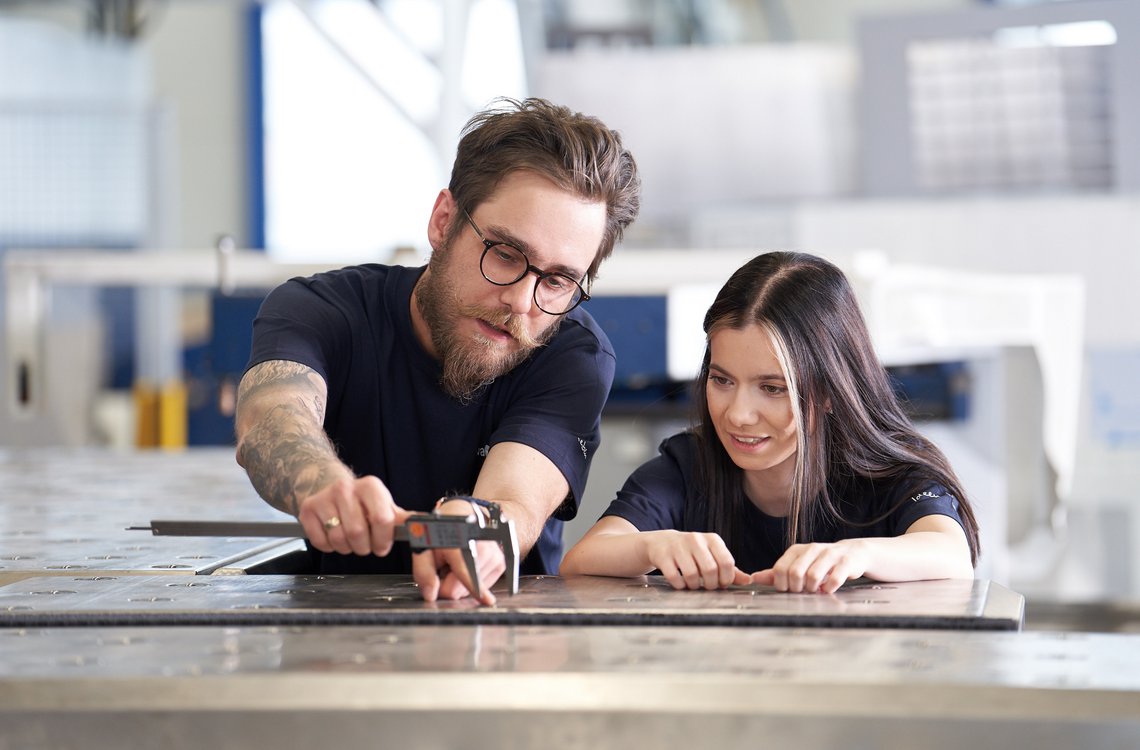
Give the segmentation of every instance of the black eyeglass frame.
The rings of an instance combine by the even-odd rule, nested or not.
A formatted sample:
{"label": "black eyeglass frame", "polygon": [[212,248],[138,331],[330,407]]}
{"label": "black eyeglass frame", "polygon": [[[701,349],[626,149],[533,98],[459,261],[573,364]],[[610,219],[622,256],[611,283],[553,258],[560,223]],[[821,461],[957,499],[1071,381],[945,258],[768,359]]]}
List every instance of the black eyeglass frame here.
{"label": "black eyeglass frame", "polygon": [[[544,271],[530,263],[529,258],[523,250],[507,242],[495,241],[488,240],[474,221],[467,210],[463,209],[464,216],[483,244],[484,250],[480,258],[480,272],[484,279],[497,286],[510,286],[524,279],[528,274],[532,273],[536,275],[538,279],[532,294],[535,306],[546,314],[554,316],[566,315],[583,303],[590,300],[591,296],[580,282],[562,273]],[[483,268],[483,263],[488,252],[496,246],[503,246],[508,247],[521,255],[525,264],[525,268],[517,278],[510,282],[498,282],[488,277]],[[580,295],[573,305],[561,312],[556,313],[546,310],[538,300],[537,295],[539,285],[545,278],[556,277],[568,280],[578,288]]]}

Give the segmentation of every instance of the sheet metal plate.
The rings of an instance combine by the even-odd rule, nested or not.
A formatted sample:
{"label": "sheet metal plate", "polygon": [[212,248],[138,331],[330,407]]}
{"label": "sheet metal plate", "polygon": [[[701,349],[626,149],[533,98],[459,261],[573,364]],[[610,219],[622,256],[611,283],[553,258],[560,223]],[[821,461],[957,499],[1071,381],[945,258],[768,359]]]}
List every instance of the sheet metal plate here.
{"label": "sheet metal plate", "polygon": [[718,591],[674,591],[658,576],[639,579],[523,577],[518,595],[510,596],[498,586],[497,607],[481,607],[472,599],[425,603],[413,581],[403,576],[213,576],[174,581],[161,577],[86,577],[26,579],[0,589],[0,626],[179,624],[420,624],[727,625],[936,628],[1014,630],[1022,625],[1023,597],[987,581],[934,581],[891,584],[854,582],[832,595],[779,593],[768,587],[750,586]]}
{"label": "sheet metal plate", "polygon": [[327,746],[460,747],[627,748],[886,747],[958,750],[964,747],[1133,748],[1140,739],[1140,635],[1107,634],[661,627],[423,626],[0,629],[0,746],[98,749],[127,747],[220,748]]}
{"label": "sheet metal plate", "polygon": [[105,450],[0,450],[0,585],[32,576],[75,575],[77,571],[113,574],[201,574],[252,554],[291,543],[287,540],[238,538],[198,538],[154,537],[143,531],[127,531],[126,527],[144,525],[157,516],[245,520],[293,520],[264,503],[256,494],[241,468],[236,464],[232,449],[195,449],[179,453],[149,452],[113,453]]}

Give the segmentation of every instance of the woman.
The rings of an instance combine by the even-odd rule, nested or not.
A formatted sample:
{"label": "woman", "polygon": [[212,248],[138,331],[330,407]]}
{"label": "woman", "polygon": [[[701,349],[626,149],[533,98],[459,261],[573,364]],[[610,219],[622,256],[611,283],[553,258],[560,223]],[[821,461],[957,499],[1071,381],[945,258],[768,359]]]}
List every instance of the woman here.
{"label": "woman", "polygon": [[753,582],[792,592],[834,592],[846,581],[863,576],[883,581],[972,577],[979,551],[977,524],[966,494],[942,452],[918,432],[904,413],[874,350],[852,289],[841,271],[828,261],[805,253],[772,252],[755,257],[732,275],[705,316],[706,354],[695,385],[696,427],[663,441],[659,454],[634,472],[604,515],[566,555],[560,573],[635,576],[658,570],[674,588],[717,588]]}

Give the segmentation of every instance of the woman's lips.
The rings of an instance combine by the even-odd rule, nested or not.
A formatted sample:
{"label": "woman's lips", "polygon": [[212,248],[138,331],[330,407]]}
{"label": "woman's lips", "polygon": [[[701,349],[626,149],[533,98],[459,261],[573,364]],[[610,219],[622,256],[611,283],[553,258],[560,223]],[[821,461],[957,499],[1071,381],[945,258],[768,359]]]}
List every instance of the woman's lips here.
{"label": "woman's lips", "polygon": [[760,449],[767,443],[770,438],[765,436],[745,436],[731,435],[732,443],[737,449],[745,451],[755,451]]}

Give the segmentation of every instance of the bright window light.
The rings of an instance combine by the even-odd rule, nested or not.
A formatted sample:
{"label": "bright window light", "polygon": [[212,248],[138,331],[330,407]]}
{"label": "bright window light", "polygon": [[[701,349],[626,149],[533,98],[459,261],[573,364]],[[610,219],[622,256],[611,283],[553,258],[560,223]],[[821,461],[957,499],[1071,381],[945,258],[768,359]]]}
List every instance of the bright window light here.
{"label": "bright window light", "polygon": [[994,34],[995,43],[1007,47],[1042,47],[1046,46],[1061,47],[1104,46],[1116,44],[1117,32],[1111,23],[1102,20],[1036,26],[1010,27],[997,30]]}
{"label": "bright window light", "polygon": [[[439,125],[443,79],[431,60],[440,53],[445,5],[427,0],[387,3],[383,14],[368,0],[339,0],[303,5],[285,0],[264,0],[262,15],[264,76],[265,230],[267,252],[277,260],[297,262],[387,262],[397,247],[414,247],[422,259],[427,257],[426,225],[437,192],[447,185],[453,152],[442,154],[434,134]],[[498,96],[525,97],[525,75],[516,5],[508,0],[479,0],[470,4],[461,95],[470,115]]]}
{"label": "bright window light", "polygon": [[477,108],[485,106],[493,99],[500,96],[520,98],[525,96],[526,86],[521,35],[508,31],[520,29],[516,3],[512,0],[484,0],[471,6],[464,59],[462,85],[467,101]]}

